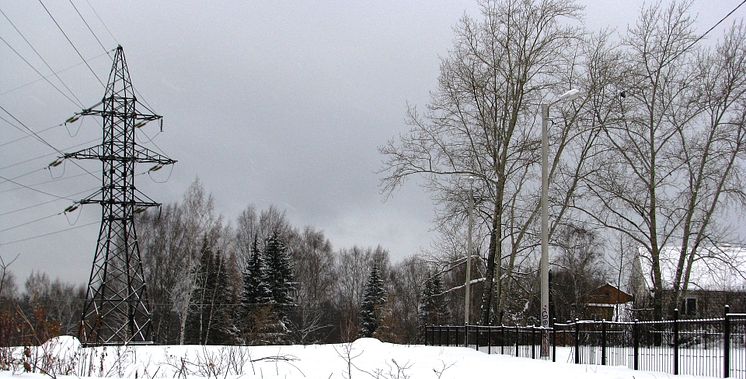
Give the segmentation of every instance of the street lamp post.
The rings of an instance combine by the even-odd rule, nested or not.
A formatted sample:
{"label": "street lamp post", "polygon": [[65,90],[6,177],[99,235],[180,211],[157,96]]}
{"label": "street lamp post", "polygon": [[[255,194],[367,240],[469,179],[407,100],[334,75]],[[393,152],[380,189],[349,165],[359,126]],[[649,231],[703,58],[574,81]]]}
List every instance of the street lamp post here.
{"label": "street lamp post", "polygon": [[[540,315],[542,328],[549,328],[549,280],[548,257],[549,224],[548,219],[548,184],[549,180],[548,175],[548,129],[549,107],[557,103],[574,99],[580,95],[579,89],[571,89],[560,96],[555,100],[546,104],[541,104],[542,137],[541,178],[542,176],[541,193],[541,252],[540,269],[541,291],[541,304]],[[548,333],[543,333],[544,337],[542,341],[541,356],[546,358],[549,354]]]}

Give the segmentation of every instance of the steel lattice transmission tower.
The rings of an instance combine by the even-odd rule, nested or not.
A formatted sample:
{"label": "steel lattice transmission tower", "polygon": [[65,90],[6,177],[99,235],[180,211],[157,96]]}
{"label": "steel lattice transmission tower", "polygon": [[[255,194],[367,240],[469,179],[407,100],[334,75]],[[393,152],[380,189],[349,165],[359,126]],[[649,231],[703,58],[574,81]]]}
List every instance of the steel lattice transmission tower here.
{"label": "steel lattice transmission tower", "polygon": [[134,222],[134,214],[148,207],[160,205],[136,189],[134,181],[136,163],[156,164],[155,169],[176,161],[136,144],[135,130],[151,121],[162,120],[162,116],[138,112],[137,107],[139,103],[135,95],[122,47],[118,45],[103,99],[97,104],[76,114],[73,118],[90,115],[103,117],[103,138],[101,144],[72,153],[65,154],[63,158],[90,159],[101,160],[103,169],[101,189],[80,201],[80,204],[101,204],[102,219],[79,331],[80,340],[86,345],[113,344],[151,341],[152,324],[147,291]]}

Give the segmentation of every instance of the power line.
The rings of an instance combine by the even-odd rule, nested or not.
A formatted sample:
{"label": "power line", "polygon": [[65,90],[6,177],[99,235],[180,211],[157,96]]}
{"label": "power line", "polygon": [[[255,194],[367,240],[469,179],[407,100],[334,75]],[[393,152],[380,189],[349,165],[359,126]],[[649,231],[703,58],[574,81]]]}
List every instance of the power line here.
{"label": "power line", "polygon": [[[64,199],[54,199],[46,201],[13,210],[0,213],[0,216],[4,216],[15,213],[34,208],[44,205],[63,200]],[[81,191],[68,195],[69,196],[75,196],[80,194],[89,192],[92,190],[96,189],[95,186],[94,188]]]}
{"label": "power line", "polygon": [[684,50],[684,51],[688,49],[701,40],[708,34],[718,26],[729,17],[737,10],[746,3],[746,0],[744,0],[716,23],[705,32],[688,46]]}
{"label": "power line", "polygon": [[[0,170],[2,170],[20,165],[21,164],[26,163],[46,157],[54,156],[60,152],[56,153],[52,152],[54,153],[49,153],[30,158],[20,161],[1,167],[0,166]],[[94,139],[68,147],[64,149],[66,150],[74,148],[81,146],[86,145],[99,140],[100,139]],[[100,179],[97,176],[96,179]]]}
{"label": "power line", "polygon": [[[746,3],[746,0],[744,0],[740,3],[723,17],[701,35],[683,49],[674,55],[669,59],[661,64],[660,69],[672,62],[686,52],[703,39],[712,31],[735,12],[737,10]],[[643,83],[649,75],[647,75],[634,84],[631,88],[635,88]]]}
{"label": "power line", "polygon": [[0,104],[0,109],[2,110],[13,119],[26,130],[25,132],[22,128],[17,125],[11,123],[11,125],[20,131],[27,133],[31,133],[37,140],[51,148],[61,154],[63,153],[53,146],[40,136],[37,133],[27,126],[11,113],[7,110]]}
{"label": "power line", "polygon": [[0,243],[0,246],[5,246],[37,239],[43,238],[45,237],[62,233],[72,230],[81,228],[93,225],[99,223],[99,221],[92,222],[67,228],[60,230],[46,233],[32,236],[25,238]]}
{"label": "power line", "polygon": [[55,73],[51,66],[46,60],[20,30],[4,12],[0,8],[0,11],[6,19],[16,31],[23,39],[34,52],[42,61],[46,65],[49,70],[58,80],[70,93],[78,102],[82,107],[82,103],[78,97],[74,93],[68,85],[63,81],[59,75]]}
{"label": "power line", "polygon": [[46,12],[50,17],[60,31],[78,55],[85,63],[88,68],[104,89],[106,86],[89,64],[85,60],[83,56],[65,32],[46,6],[43,4],[42,0],[38,0]]}
{"label": "power line", "polygon": [[[66,155],[65,154],[45,140],[35,132],[16,117],[8,111],[0,104],[0,109],[2,110],[31,133],[41,142],[45,144],[57,152],[62,156]],[[75,161],[73,161],[74,164],[90,175],[97,179],[98,177],[83,167]],[[17,128],[17,126],[13,125]]]}
{"label": "power line", "polygon": [[42,217],[26,222],[16,225],[2,229],[0,229],[0,233],[15,229],[35,223],[43,221],[56,216],[62,215],[65,212],[59,212],[54,214]]}
{"label": "power line", "polygon": [[[10,179],[15,180],[33,174],[40,171],[45,170],[45,168],[38,168],[40,169],[35,169],[31,171],[18,175]],[[3,182],[0,182],[0,184],[3,184]],[[1,191],[4,192],[6,191]]]}
{"label": "power line", "polygon": [[6,44],[14,53],[30,67],[41,77],[68,100],[77,106],[79,104],[77,103],[60,89],[55,85],[47,78],[34,66],[22,55],[14,48],[3,38],[0,35],[0,40]]}
{"label": "power line", "polygon": [[[57,178],[38,183],[28,184],[29,187],[34,187],[46,184],[54,183],[58,183],[64,181],[74,179],[86,175],[86,173],[81,173],[74,175],[68,176],[61,178]],[[11,189],[0,190],[0,193],[5,193],[15,191],[21,188],[9,188]],[[31,172],[26,174],[20,176],[24,176],[40,171],[45,170],[48,168],[43,168]],[[12,179],[19,178],[17,177]],[[97,188],[92,188],[95,189]]]}
{"label": "power line", "polygon": [[[40,186],[46,184],[64,182],[62,181],[71,180],[82,176],[87,175],[84,171],[82,173],[74,175],[67,176],[63,178],[55,178],[41,182],[37,183],[28,184],[29,187],[35,187]],[[13,180],[17,179],[20,177],[26,176],[35,173],[39,171],[43,171],[47,170],[46,166],[45,168],[41,168],[22,175],[16,176]],[[16,191],[21,189],[17,187],[15,188],[11,188],[0,190],[0,193],[4,193]]]}
{"label": "power line", "polygon": [[[1,144],[0,143],[0,147],[3,147],[14,143],[19,142],[27,138],[31,137],[31,135],[25,134],[24,136],[5,142]],[[58,124],[46,128],[39,131],[36,132],[38,133],[43,133],[52,129],[53,129],[63,125],[62,124]],[[0,120],[4,121],[10,125],[13,125],[9,121],[1,116],[0,115]]]}
{"label": "power line", "polygon": [[88,0],[86,0],[87,3],[99,21],[104,27],[107,32],[112,39],[119,45],[119,43],[110,30],[107,25],[102,19],[98,13]]}
{"label": "power line", "polygon": [[13,88],[0,92],[0,95],[4,95],[13,92],[30,85],[55,75],[61,73],[68,71],[76,67],[86,63],[86,61],[91,61],[101,57],[108,54],[108,52],[93,56],[84,61],[79,62],[59,70],[52,72],[52,73],[35,80],[30,81]]}
{"label": "power line", "polygon": [[0,174],[0,179],[4,180],[25,188],[42,194],[60,199],[68,200],[71,201],[75,201],[74,199],[67,197],[61,196],[44,191],[28,186],[16,181],[11,178],[7,178],[1,175]]}
{"label": "power line", "polygon": [[73,0],[68,0],[71,5],[75,10],[78,15],[81,19],[87,28],[93,36],[104,51],[108,54],[109,52],[104,46],[100,39],[98,37],[94,32],[88,23],[75,5],[72,1]]}

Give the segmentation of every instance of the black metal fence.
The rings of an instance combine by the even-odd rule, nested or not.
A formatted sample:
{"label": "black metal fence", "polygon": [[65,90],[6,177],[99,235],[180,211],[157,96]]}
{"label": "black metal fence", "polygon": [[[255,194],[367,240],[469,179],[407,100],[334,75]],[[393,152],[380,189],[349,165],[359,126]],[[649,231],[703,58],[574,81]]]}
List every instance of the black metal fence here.
{"label": "black metal fence", "polygon": [[[658,321],[615,322],[578,320],[567,323],[554,323],[550,329],[532,326],[427,326],[425,336],[426,344],[437,346],[460,346],[472,348],[491,354],[503,354],[521,357],[587,364],[626,366],[636,370],[659,371],[666,373],[721,377],[746,378],[746,314],[726,313],[724,317],[716,319],[681,320],[676,317],[672,320]],[[544,353],[542,357],[542,344],[544,344]]]}

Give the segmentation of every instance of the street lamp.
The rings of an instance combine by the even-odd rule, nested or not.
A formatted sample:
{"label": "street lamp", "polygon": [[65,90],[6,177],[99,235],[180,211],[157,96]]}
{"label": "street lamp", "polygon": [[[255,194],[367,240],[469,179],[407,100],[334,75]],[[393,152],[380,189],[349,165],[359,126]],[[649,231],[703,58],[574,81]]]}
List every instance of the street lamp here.
{"label": "street lamp", "polygon": [[[548,218],[548,135],[547,131],[549,114],[549,107],[560,102],[572,100],[578,97],[581,92],[577,89],[570,89],[551,102],[541,105],[542,135],[542,157],[541,166],[542,170],[541,199],[541,252],[540,269],[541,291],[541,306],[540,315],[542,328],[549,328],[549,282],[548,255],[548,237],[549,235]],[[544,333],[544,338],[542,342],[541,354],[542,358],[548,356],[548,333]]]}

